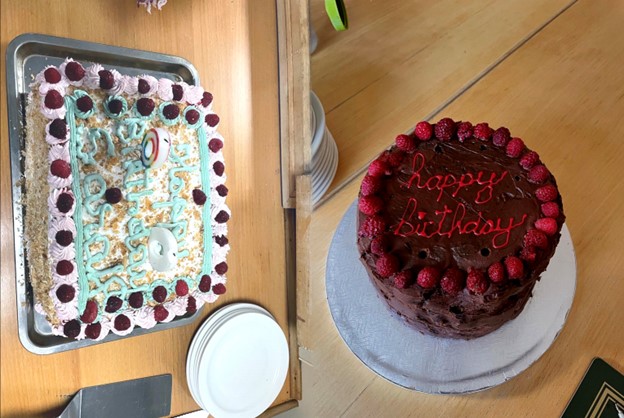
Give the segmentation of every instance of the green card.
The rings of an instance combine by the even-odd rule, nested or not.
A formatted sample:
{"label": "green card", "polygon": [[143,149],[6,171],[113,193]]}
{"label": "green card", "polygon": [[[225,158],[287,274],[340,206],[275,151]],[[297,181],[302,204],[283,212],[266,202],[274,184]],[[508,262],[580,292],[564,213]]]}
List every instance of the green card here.
{"label": "green card", "polygon": [[590,366],[563,414],[561,418],[624,418],[624,376],[600,358],[594,358]]}

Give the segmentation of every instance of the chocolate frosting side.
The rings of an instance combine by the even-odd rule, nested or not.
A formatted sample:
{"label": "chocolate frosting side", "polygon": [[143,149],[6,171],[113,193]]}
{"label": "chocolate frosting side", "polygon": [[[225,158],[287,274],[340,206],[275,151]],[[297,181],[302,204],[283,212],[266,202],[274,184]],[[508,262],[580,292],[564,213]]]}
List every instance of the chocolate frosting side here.
{"label": "chocolate frosting side", "polygon": [[[541,215],[540,203],[535,196],[535,190],[542,186],[528,182],[527,173],[519,164],[518,159],[508,157],[503,150],[490,143],[472,139],[462,143],[456,140],[449,142],[432,141],[420,142],[415,152],[405,153],[393,146],[385,155],[386,159],[394,154],[400,154],[400,164],[392,168],[392,175],[384,176],[382,191],[378,194],[384,201],[384,209],[380,214],[388,226],[384,234],[389,244],[388,252],[400,259],[401,270],[410,269],[415,276],[423,266],[434,266],[443,271],[452,266],[467,272],[471,267],[485,271],[492,264],[510,255],[519,255],[523,244],[523,237]],[[403,290],[394,286],[392,278],[383,278],[376,271],[375,262],[378,257],[370,252],[371,238],[358,237],[358,246],[362,261],[374,285],[391,310],[403,318],[406,323],[422,332],[444,337],[470,339],[490,333],[518,315],[530,297],[533,287],[553,255],[560,236],[559,232],[549,238],[547,249],[537,251],[537,260],[531,265],[525,262],[525,278],[521,280],[508,280],[501,284],[490,283],[488,290],[482,295],[471,294],[465,287],[458,295],[448,295],[439,286],[434,289],[424,289],[416,283]],[[500,217],[499,225],[520,224],[512,228],[505,246],[506,233],[493,241],[496,232],[476,236],[471,233],[460,234],[456,227],[450,237],[444,233],[452,230],[458,220],[463,227],[470,222],[479,223],[477,230],[491,220],[495,224]],[[442,182],[433,177],[447,175],[448,184],[464,176],[466,182],[477,177],[480,171],[482,184],[475,183],[464,187],[450,186],[441,191],[434,187]],[[494,179],[491,197],[488,201],[487,179]],[[367,216],[358,211],[358,229]],[[425,236],[410,233],[424,226]],[[563,210],[557,221],[560,228],[564,221]],[[557,185],[551,175],[545,183]],[[557,202],[561,209],[561,201],[559,196]]]}

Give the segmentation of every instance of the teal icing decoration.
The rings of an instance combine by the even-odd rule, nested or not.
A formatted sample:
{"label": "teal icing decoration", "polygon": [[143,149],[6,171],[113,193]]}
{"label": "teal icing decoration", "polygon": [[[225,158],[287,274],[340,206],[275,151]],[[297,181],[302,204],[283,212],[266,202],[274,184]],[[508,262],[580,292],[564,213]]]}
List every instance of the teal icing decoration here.
{"label": "teal icing decoration", "polygon": [[[190,105],[189,104],[184,111],[182,119],[183,122],[188,128],[193,129],[198,129],[201,124],[202,126],[203,120],[201,116],[203,114],[194,106]],[[186,114],[191,110],[195,110],[199,113],[200,117],[199,116],[198,121],[193,124],[191,124],[187,121],[186,116]]]}
{"label": "teal icing decoration", "polygon": [[[136,118],[127,118],[119,121],[115,134],[124,145],[129,145],[131,141],[137,140],[142,141],[144,135],[147,128],[147,121]],[[140,145],[140,142],[137,144]]]}
{"label": "teal icing decoration", "polygon": [[167,126],[172,126],[176,125],[179,121],[180,117],[179,113],[178,116],[174,119],[168,119],[164,116],[163,112],[165,107],[168,105],[172,104],[177,106],[175,103],[171,102],[163,102],[158,106],[159,117],[163,124]]}
{"label": "teal icing decoration", "polygon": [[[75,106],[74,113],[77,117],[82,119],[86,119],[91,116],[95,113],[96,101],[91,98],[93,103],[93,107],[89,111],[83,112]],[[77,89],[71,98],[74,102],[82,97],[86,96],[90,97],[88,93],[83,90]]]}
{"label": "teal icing decoration", "polygon": [[[112,96],[108,96],[104,103],[104,113],[112,119],[121,119],[125,115],[128,110],[128,104],[126,100],[120,96],[114,95]],[[122,109],[119,114],[115,114],[110,111],[109,107],[109,103],[114,100],[119,100],[122,104]]]}
{"label": "teal icing decoration", "polygon": [[[74,220],[76,227],[75,247],[78,278],[78,312],[83,312],[88,299],[102,295],[106,299],[112,296],[118,296],[124,299],[129,292],[149,292],[158,286],[164,286],[170,294],[175,293],[175,285],[178,280],[184,280],[191,286],[196,285],[197,280],[187,276],[180,276],[171,281],[156,280],[150,284],[138,283],[148,274],[145,268],[148,258],[147,246],[142,243],[149,235],[151,225],[146,225],[137,216],[143,205],[145,197],[154,194],[152,169],[146,169],[138,158],[123,162],[122,184],[125,201],[132,203],[128,209],[129,220],[127,224],[128,234],[124,241],[128,253],[126,262],[105,266],[111,255],[111,241],[102,231],[114,212],[113,207],[104,198],[107,185],[103,175],[95,173],[73,176],[71,187],[75,198]],[[80,174],[82,165],[96,164],[95,157],[99,147],[106,147],[107,156],[114,157],[117,153],[126,156],[139,152],[141,143],[155,112],[149,117],[136,116],[136,112],[128,112],[127,101],[119,96],[108,96],[104,108],[105,114],[116,122],[109,128],[89,128],[77,124],[80,120],[89,117],[89,112],[79,112],[75,101],[88,93],[76,89],[74,95],[64,97],[67,113],[66,119],[70,130],[69,147],[72,172]],[[185,188],[197,186],[186,184],[180,173],[201,171],[201,187],[206,193],[208,200],[202,208],[203,238],[203,258],[199,277],[212,271],[212,235],[210,205],[210,177],[207,135],[201,121],[190,126],[184,117],[182,124],[196,132],[199,149],[199,165],[188,162],[193,157],[190,144],[176,144],[171,147],[167,173],[169,198],[165,201],[152,202],[152,208],[169,208],[169,219],[154,225],[169,229],[178,242],[178,260],[190,255],[186,240],[189,224],[184,212],[192,202],[179,196]],[[124,104],[122,115],[111,115],[107,107],[109,100],[120,99]],[[162,121],[168,127],[180,122],[180,117],[170,121],[162,116],[162,111],[169,101],[158,106]],[[103,312],[103,306],[99,307],[98,318]],[[184,114],[194,107],[188,106]],[[125,273],[127,280],[121,277]]]}
{"label": "teal icing decoration", "polygon": [[[84,233],[82,225],[82,199],[79,175],[74,175],[72,181],[72,191],[74,195],[75,202],[74,219],[76,231],[75,245],[76,257],[76,263],[78,275],[77,285],[78,293],[78,312],[83,312],[85,308],[88,297],[88,290],[89,288],[85,272],[83,245]],[[78,143],[76,127],[76,122],[74,117],[75,109],[75,100],[66,96],[64,99],[67,110],[66,119],[68,124],[70,137],[69,140],[70,162],[72,173],[79,173],[78,152]]]}
{"label": "teal icing decoration", "polygon": [[203,124],[197,131],[200,153],[200,160],[202,189],[207,196],[207,200],[203,206],[202,210],[203,236],[203,252],[204,256],[202,264],[202,271],[201,275],[210,273],[212,269],[212,229],[210,207],[211,207],[210,194],[210,181],[208,165],[209,161],[209,157],[208,142]]}

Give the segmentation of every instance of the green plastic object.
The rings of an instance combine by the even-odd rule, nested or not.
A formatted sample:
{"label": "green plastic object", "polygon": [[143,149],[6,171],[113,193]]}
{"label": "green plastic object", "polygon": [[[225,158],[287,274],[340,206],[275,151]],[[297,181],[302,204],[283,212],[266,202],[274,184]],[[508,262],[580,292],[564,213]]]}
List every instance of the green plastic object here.
{"label": "green plastic object", "polygon": [[348,19],[345,5],[343,0],[325,0],[325,6],[326,12],[335,30],[339,31],[343,31],[348,29]]}

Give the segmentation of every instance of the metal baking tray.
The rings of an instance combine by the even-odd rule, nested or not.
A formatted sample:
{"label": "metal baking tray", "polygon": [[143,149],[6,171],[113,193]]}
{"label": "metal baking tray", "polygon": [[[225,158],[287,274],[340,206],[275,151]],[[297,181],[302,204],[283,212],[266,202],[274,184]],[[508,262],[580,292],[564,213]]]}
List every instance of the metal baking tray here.
{"label": "metal baking tray", "polygon": [[10,149],[12,193],[12,207],[14,222],[15,273],[18,328],[19,338],[22,344],[27,350],[36,354],[51,354],[137,336],[190,324],[200,315],[201,311],[175,319],[169,323],[158,324],[152,329],[137,328],[128,336],[119,336],[111,333],[101,341],[85,340],[77,341],[53,335],[50,327],[45,318],[34,310],[33,295],[29,280],[29,269],[23,241],[23,225],[24,209],[21,203],[22,193],[21,181],[24,171],[24,163],[22,153],[25,141],[25,106],[30,84],[34,79],[35,75],[48,65],[60,65],[67,56],[87,64],[93,62],[116,68],[120,73],[133,76],[146,73],[158,78],[169,78],[175,81],[183,81],[192,85],[199,85],[199,75],[191,63],[179,57],[70,39],[37,34],[22,34],[11,41],[7,49],[7,101]]}

